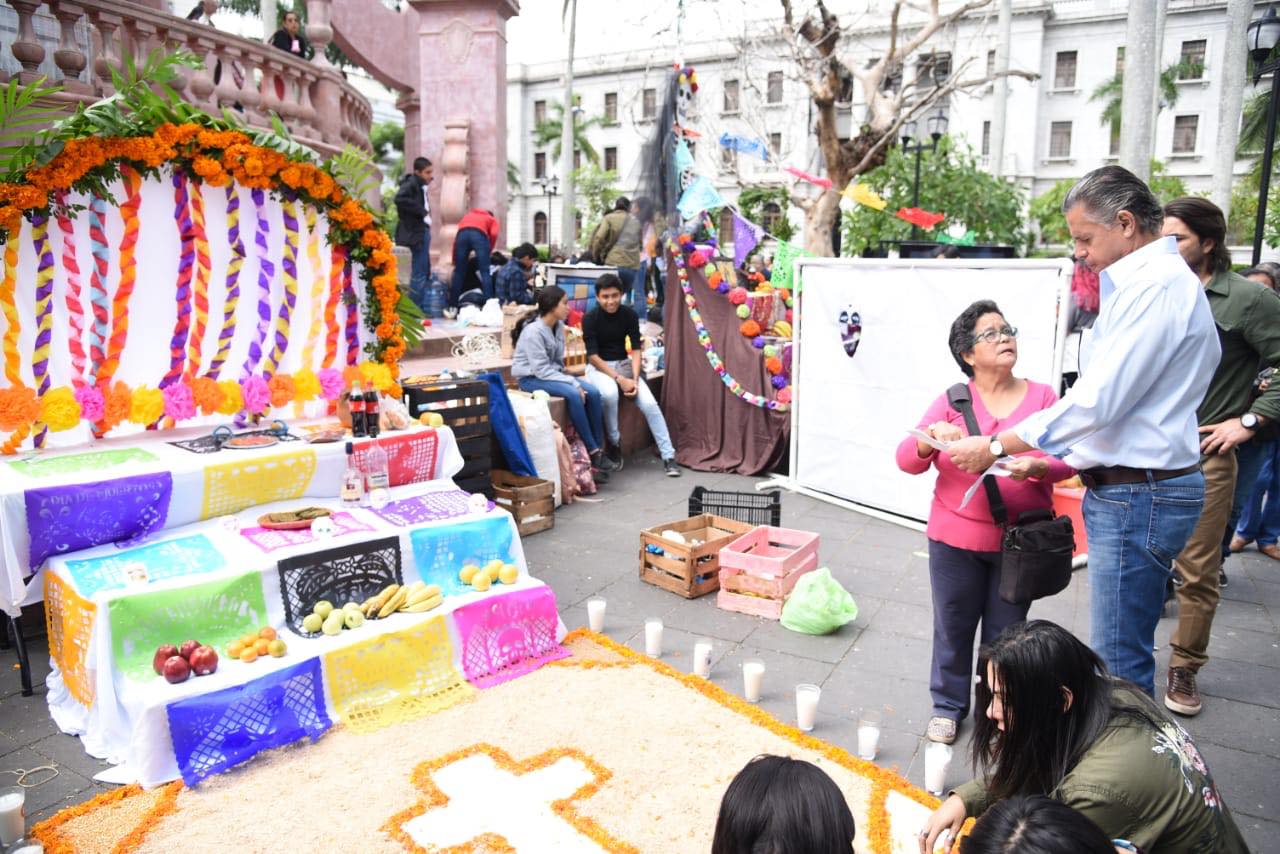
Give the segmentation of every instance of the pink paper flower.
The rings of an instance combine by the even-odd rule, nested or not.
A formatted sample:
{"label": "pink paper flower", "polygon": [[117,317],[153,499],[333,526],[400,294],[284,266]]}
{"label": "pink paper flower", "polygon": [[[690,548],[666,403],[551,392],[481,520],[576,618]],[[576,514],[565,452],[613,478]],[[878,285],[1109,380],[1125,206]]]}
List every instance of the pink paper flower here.
{"label": "pink paper flower", "polygon": [[270,408],[271,394],[267,381],[260,376],[251,376],[241,382],[242,393],[245,411],[251,414],[265,413]]}
{"label": "pink paper flower", "polygon": [[101,390],[94,386],[82,385],[74,391],[75,400],[80,404],[82,419],[95,422],[103,418],[105,407],[105,401]]}
{"label": "pink paper flower", "polygon": [[164,414],[176,421],[186,420],[195,417],[196,409],[193,394],[190,387],[184,383],[175,383],[163,388],[164,406]]}
{"label": "pink paper flower", "polygon": [[316,373],[320,384],[321,394],[324,399],[330,401],[337,400],[345,389],[345,383],[342,372],[333,368],[324,368]]}
{"label": "pink paper flower", "polygon": [[790,404],[792,397],[790,387],[777,391],[776,400],[781,404]]}
{"label": "pink paper flower", "polygon": [[748,297],[748,293],[746,289],[742,287],[735,287],[730,290],[728,296],[729,302],[736,306],[744,305],[747,301]]}

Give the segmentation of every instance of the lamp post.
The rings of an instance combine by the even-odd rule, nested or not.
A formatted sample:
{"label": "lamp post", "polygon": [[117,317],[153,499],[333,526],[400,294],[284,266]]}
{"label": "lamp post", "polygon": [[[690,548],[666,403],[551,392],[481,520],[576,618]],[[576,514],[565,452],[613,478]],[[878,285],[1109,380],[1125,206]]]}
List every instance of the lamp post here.
{"label": "lamp post", "polygon": [[559,182],[557,177],[544,176],[539,179],[539,183],[543,191],[547,198],[547,215],[546,234],[549,255],[552,243],[551,238],[551,212],[554,198],[558,193]]}
{"label": "lamp post", "polygon": [[1256,86],[1267,73],[1272,74],[1271,91],[1266,120],[1266,128],[1256,223],[1253,245],[1252,264],[1256,266],[1260,261],[1262,243],[1272,166],[1272,157],[1275,140],[1275,127],[1280,100],[1280,59],[1268,60],[1280,38],[1280,19],[1274,7],[1268,7],[1263,16],[1249,25],[1247,29],[1248,48],[1254,64],[1253,82]]}
{"label": "lamp post", "polygon": [[[905,123],[902,130],[902,151],[915,154],[915,175],[913,189],[913,206],[918,208],[919,204],[921,154],[926,151],[932,152],[936,150],[939,141],[946,131],[949,120],[940,108],[937,113],[929,117],[926,122],[931,140],[929,144],[913,141],[917,131],[916,121],[912,120]],[[919,236],[919,227],[913,224],[910,238],[915,241]]]}

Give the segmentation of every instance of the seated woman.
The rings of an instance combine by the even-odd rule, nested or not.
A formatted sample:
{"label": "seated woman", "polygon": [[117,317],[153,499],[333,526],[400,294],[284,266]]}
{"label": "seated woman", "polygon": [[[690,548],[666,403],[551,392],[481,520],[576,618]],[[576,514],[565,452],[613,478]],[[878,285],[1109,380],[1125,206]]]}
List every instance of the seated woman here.
{"label": "seated woman", "polygon": [[1041,795],[1013,797],[993,805],[975,824],[969,835],[962,840],[959,854],[1113,854],[1138,850],[1125,840],[1111,840],[1088,818],[1065,804]]}
{"label": "seated woman", "polygon": [[[925,441],[906,436],[897,450],[897,463],[904,472],[920,475],[933,467],[938,471],[927,527],[930,582],[934,617],[930,682],[932,714],[926,733],[931,741],[951,744],[956,740],[958,725],[969,713],[975,636],[981,625],[981,643],[992,641],[1006,626],[1026,618],[1029,604],[1010,604],[999,597],[1002,530],[993,517],[986,490],[980,488],[964,508],[963,497],[976,480]],[[1014,375],[1018,356],[1017,329],[1009,325],[994,301],[975,301],[958,316],[950,329],[949,346],[957,365],[969,379],[968,389],[974,415],[982,435],[990,436],[1057,402],[1053,388]],[[1070,466],[1035,450],[1006,462],[1012,478],[994,477],[1010,524],[1023,512],[1052,508],[1052,483],[1072,475]],[[969,435],[964,416],[952,406],[945,391],[926,411],[917,428],[937,441],[948,442]]]}
{"label": "seated woman", "polygon": [[840,789],[826,773],[810,762],[772,755],[761,755],[751,760],[732,781],[723,796],[717,821],[711,854],[850,854],[856,830],[852,814]]}
{"label": "seated woman", "polygon": [[967,815],[980,816],[999,800],[1022,795],[1047,795],[1084,814],[1109,837],[1129,840],[1143,850],[1163,854],[1247,854],[1248,848],[1213,781],[1204,759],[1186,732],[1135,685],[1110,677],[1100,656],[1060,626],[1040,620],[1012,625],[980,653],[979,707],[987,711],[975,730],[972,748],[974,765],[984,776],[958,788],[929,819],[920,835],[920,852],[932,852],[936,838],[947,828],[955,839]]}
{"label": "seated woman", "polygon": [[569,312],[567,296],[560,287],[552,286],[540,290],[536,300],[537,311],[527,315],[518,322],[512,332],[514,351],[511,373],[523,391],[530,392],[541,390],[566,400],[571,420],[590,454],[596,482],[607,482],[607,472],[618,470],[618,465],[603,453],[603,417],[600,393],[592,384],[566,373],[564,358],[565,351],[564,322]]}

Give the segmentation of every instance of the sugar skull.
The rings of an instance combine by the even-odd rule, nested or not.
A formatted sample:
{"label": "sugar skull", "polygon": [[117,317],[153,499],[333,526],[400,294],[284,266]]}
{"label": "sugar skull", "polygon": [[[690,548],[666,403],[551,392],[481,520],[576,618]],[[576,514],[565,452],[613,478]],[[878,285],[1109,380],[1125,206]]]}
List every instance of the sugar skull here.
{"label": "sugar skull", "polygon": [[696,73],[692,67],[686,66],[681,69],[677,77],[676,96],[676,123],[682,127],[688,127],[696,118],[696,109],[694,97],[698,89]]}

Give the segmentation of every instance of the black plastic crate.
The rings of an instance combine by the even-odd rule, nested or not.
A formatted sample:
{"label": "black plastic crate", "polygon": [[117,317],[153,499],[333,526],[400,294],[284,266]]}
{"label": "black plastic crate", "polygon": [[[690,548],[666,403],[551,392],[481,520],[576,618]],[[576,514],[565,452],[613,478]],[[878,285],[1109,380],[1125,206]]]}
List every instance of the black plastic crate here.
{"label": "black plastic crate", "polygon": [[425,412],[435,412],[440,414],[461,445],[462,440],[483,437],[485,441],[485,452],[488,453],[488,438],[491,432],[489,416],[489,385],[486,381],[468,380],[408,379],[402,385],[405,402],[412,418],[417,419]]}
{"label": "black plastic crate", "polygon": [[710,490],[698,485],[693,490],[688,501],[688,516],[708,513],[748,524],[781,527],[781,490],[748,493]]}

